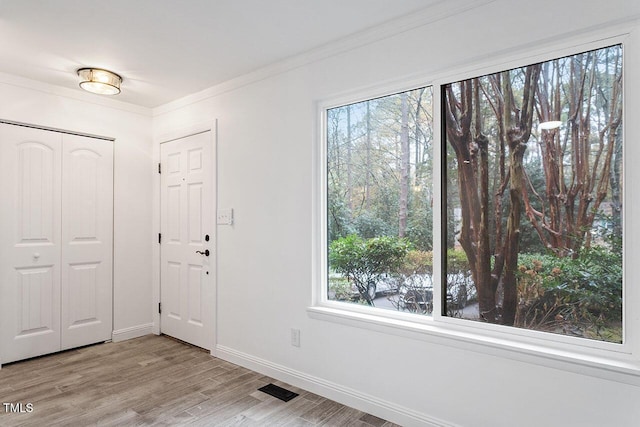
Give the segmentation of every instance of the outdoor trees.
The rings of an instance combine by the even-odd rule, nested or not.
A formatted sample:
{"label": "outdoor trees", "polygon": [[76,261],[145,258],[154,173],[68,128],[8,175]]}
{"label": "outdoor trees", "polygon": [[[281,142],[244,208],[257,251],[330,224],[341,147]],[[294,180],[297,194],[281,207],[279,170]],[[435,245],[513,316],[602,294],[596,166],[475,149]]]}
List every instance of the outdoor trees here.
{"label": "outdoor trees", "polygon": [[407,237],[418,249],[430,250],[432,246],[431,237],[431,168],[431,143],[433,137],[431,127],[431,91],[425,88],[410,91],[327,110],[328,176],[328,212],[330,241],[355,233],[362,237],[391,236]]}
{"label": "outdoor trees", "polygon": [[[432,130],[431,91],[428,87],[327,110],[328,211],[329,233],[329,268],[348,278],[358,291],[361,300],[373,306],[373,298],[368,291],[381,274],[398,272],[405,254],[401,249],[405,245],[424,251],[432,250],[432,197],[431,154]],[[332,292],[334,298],[349,298],[348,293]]]}
{"label": "outdoor trees", "polygon": [[[462,223],[459,241],[469,260],[472,276],[477,289],[480,314],[484,320],[492,323],[498,321],[497,308],[502,305],[502,323],[514,324],[517,305],[516,276],[519,249],[521,213],[526,184],[523,163],[523,158],[532,128],[534,109],[534,94],[536,90],[540,68],[540,64],[526,67],[520,89],[521,101],[517,104],[511,74],[518,71],[508,71],[481,79],[466,80],[457,84],[460,99],[456,96],[453,85],[446,86],[445,103],[447,140],[454,150],[457,167],[458,190],[462,215]],[[493,112],[491,119],[497,123],[501,177],[496,196],[500,198],[507,187],[509,191],[508,218],[504,234],[501,211],[496,216],[495,233],[490,234],[489,155],[489,139],[483,132],[485,125],[480,101],[481,93],[487,98]],[[502,285],[503,299],[499,304],[496,300],[498,285]],[[505,160],[508,156],[508,168],[505,173]],[[495,259],[492,268],[492,256],[495,252]]]}
{"label": "outdoor trees", "polygon": [[540,148],[545,180],[544,193],[532,192],[538,207],[527,198],[526,205],[530,220],[544,245],[561,256],[570,255],[576,258],[582,248],[591,246],[593,225],[605,199],[610,196],[609,214],[619,228],[621,207],[620,192],[621,151],[622,97],[622,52],[619,46],[615,46],[543,63],[544,70],[537,94],[537,114],[541,123],[567,123],[567,128],[543,126],[541,130]]}
{"label": "outdoor trees", "polygon": [[[443,113],[445,117],[446,151],[452,150],[452,156],[446,156],[448,169],[457,172],[447,175],[447,202],[460,211],[460,224],[454,223],[457,242],[466,253],[477,292],[481,320],[512,325],[524,317],[517,312],[533,306],[546,318],[566,322],[568,317],[583,318],[570,296],[558,290],[571,287],[586,295],[587,286],[591,295],[621,292],[621,268],[606,276],[614,282],[595,286],[593,280],[588,284],[561,270],[560,264],[570,271],[573,267],[560,259],[567,257],[577,260],[594,243],[604,248],[612,264],[621,263],[620,248],[598,234],[598,228],[617,234],[620,242],[621,182],[621,48],[615,46],[450,84],[444,87]],[[555,262],[556,268],[529,268],[519,263],[519,254],[543,247],[552,254],[553,258],[537,257]],[[583,299],[580,308],[587,315],[595,314],[620,322],[621,294],[607,299],[612,305],[608,311]],[[518,269],[534,274],[543,270],[553,271],[554,278],[541,281],[547,285],[537,294],[524,286],[527,282]],[[597,257],[592,250],[572,266],[579,266],[583,278],[600,267],[593,262],[606,263],[601,250]],[[556,300],[539,304],[526,300],[533,295],[541,302],[546,289]],[[572,312],[563,309],[571,305]]]}
{"label": "outdoor trees", "polygon": [[[433,286],[440,286],[449,306],[440,307],[442,315],[450,315],[452,306],[463,308],[469,296],[478,309],[455,315],[487,322],[620,342],[622,326],[622,142],[622,48],[617,45],[441,85],[443,224],[433,224],[433,133],[432,88],[421,88],[326,110],[328,255],[333,280],[350,281],[367,304],[374,302],[365,296],[368,283],[395,269],[404,282],[404,289],[415,291],[414,312],[429,312]],[[389,263],[384,269],[354,274],[354,265],[345,268],[348,258],[364,264],[362,247],[383,237],[401,239],[410,245],[425,265]],[[443,229],[444,284],[432,283],[432,257],[434,230]],[[329,292],[331,298],[350,299],[345,292]],[[408,305],[396,298],[398,310]]]}

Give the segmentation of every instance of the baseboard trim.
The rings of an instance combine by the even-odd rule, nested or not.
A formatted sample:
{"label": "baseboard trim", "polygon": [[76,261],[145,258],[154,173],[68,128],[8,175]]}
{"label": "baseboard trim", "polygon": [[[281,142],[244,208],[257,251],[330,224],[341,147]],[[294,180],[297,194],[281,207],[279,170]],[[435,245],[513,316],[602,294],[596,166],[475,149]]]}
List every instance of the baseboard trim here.
{"label": "baseboard trim", "polygon": [[112,331],[112,342],[119,342],[148,335],[153,333],[153,323],[149,323],[147,324],[138,325],[127,328]]}
{"label": "baseboard trim", "polygon": [[252,370],[317,394],[343,404],[374,415],[404,426],[439,427],[456,427],[456,425],[434,418],[413,410],[393,403],[321,378],[310,375],[236,350],[222,345],[216,345],[216,357]]}

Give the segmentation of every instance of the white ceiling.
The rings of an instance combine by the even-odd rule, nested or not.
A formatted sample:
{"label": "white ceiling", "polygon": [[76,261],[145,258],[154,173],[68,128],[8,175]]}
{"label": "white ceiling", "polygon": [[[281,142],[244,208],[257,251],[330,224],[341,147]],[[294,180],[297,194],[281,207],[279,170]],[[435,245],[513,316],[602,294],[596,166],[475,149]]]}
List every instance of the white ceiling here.
{"label": "white ceiling", "polygon": [[107,0],[0,0],[0,72],[79,90],[75,69],[89,66],[109,69],[123,75],[122,93],[115,99],[147,107],[153,107],[212,86],[268,65],[439,3],[444,0]]}

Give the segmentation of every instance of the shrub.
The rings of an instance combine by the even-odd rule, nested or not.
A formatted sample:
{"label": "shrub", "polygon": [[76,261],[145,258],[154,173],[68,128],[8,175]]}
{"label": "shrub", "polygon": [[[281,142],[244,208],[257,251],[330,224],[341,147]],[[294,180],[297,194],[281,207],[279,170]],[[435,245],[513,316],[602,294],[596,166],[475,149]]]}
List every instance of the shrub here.
{"label": "shrub", "polygon": [[384,236],[393,234],[393,230],[389,227],[388,223],[384,220],[367,211],[365,211],[353,220],[353,227],[358,235],[367,238],[373,238],[376,236]]}
{"label": "shrub", "polygon": [[377,237],[365,240],[356,235],[350,235],[331,242],[329,249],[329,259],[330,267],[336,271],[343,274],[355,284],[360,295],[369,305],[373,305],[372,299],[368,294],[367,289],[370,282],[374,282],[382,275],[386,273],[397,272],[402,265],[406,256],[410,249],[410,245],[406,240],[395,237]]}
{"label": "shrub", "polygon": [[447,252],[447,274],[459,274],[468,275],[470,268],[469,262],[465,253],[464,250],[458,249],[448,249]]}
{"label": "shrub", "polygon": [[431,275],[433,270],[433,255],[432,251],[410,250],[407,254],[399,270],[399,272],[406,277],[418,274],[426,274]]}
{"label": "shrub", "polygon": [[522,327],[541,329],[553,329],[562,328],[564,334],[569,327],[571,334],[601,338],[600,330],[609,324],[621,324],[622,314],[622,268],[621,255],[604,247],[594,247],[583,250],[577,258],[566,257],[560,258],[552,255],[530,254],[523,254],[519,257],[518,280],[518,291],[519,303],[516,324]]}
{"label": "shrub", "polygon": [[562,258],[555,268],[556,273],[546,277],[545,287],[556,292],[578,304],[583,316],[593,316],[611,320],[620,321],[622,314],[622,264],[620,256],[603,247],[586,248],[576,259],[568,258]]}

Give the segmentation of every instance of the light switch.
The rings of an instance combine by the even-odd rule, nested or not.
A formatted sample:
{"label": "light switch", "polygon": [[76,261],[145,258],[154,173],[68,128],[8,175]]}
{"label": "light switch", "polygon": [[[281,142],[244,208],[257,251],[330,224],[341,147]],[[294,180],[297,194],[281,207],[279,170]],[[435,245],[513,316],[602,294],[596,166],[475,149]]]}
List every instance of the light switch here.
{"label": "light switch", "polygon": [[233,223],[233,209],[219,209],[217,212],[217,224],[222,225],[232,225]]}

